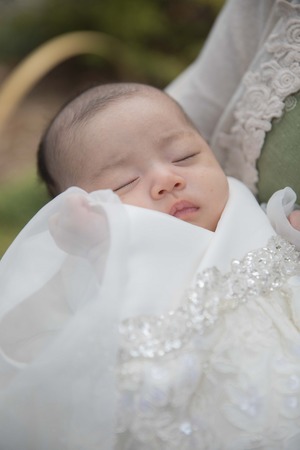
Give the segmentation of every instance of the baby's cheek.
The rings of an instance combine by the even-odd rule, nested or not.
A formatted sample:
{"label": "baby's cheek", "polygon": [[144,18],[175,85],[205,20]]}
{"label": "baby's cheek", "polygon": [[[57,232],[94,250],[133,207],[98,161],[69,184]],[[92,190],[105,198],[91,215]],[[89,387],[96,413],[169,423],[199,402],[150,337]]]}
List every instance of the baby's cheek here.
{"label": "baby's cheek", "polygon": [[138,193],[130,191],[130,192],[118,195],[122,203],[129,205],[148,208],[145,205],[145,201],[143,197]]}

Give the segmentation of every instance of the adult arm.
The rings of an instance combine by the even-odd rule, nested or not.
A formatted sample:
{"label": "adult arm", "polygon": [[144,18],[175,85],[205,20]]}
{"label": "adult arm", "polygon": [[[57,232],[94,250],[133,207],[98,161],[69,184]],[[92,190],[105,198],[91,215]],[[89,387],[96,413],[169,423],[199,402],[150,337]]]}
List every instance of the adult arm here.
{"label": "adult arm", "polygon": [[180,103],[194,122],[205,139],[210,140],[216,125],[222,113],[229,103],[243,76],[268,32],[268,22],[271,18],[274,4],[274,0],[227,0],[216,21],[204,46],[196,60],[166,88],[167,92]]}

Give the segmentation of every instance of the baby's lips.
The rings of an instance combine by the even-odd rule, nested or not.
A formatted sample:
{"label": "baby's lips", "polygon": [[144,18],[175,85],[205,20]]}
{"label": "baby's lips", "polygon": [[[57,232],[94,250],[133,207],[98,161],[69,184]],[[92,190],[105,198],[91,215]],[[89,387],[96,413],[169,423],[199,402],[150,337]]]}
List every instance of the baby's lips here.
{"label": "baby's lips", "polygon": [[194,204],[190,202],[185,200],[181,200],[181,201],[176,202],[171,208],[169,212],[170,215],[175,216],[177,212],[187,209],[191,209],[190,208],[194,209],[198,209],[198,207]]}

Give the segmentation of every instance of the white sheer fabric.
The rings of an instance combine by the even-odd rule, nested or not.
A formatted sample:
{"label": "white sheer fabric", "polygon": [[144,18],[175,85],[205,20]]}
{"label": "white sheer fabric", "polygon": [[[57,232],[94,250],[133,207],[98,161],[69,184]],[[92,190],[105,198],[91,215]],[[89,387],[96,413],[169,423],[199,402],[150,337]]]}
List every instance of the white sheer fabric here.
{"label": "white sheer fabric", "polygon": [[[113,430],[115,426],[115,371],[118,340],[117,328],[120,319],[138,311],[150,313],[163,306],[162,299],[179,300],[182,289],[190,280],[212,236],[210,232],[159,213],[122,205],[116,196],[108,192],[96,192],[89,195],[74,187],[52,201],[39,212],[25,228],[2,259],[0,269],[1,302],[0,343],[1,351],[0,374],[0,441],[6,450],[77,449],[112,448]],[[99,232],[107,254],[99,259],[69,255],[57,247],[49,231],[49,221],[55,214],[64,212],[66,197],[75,195],[85,196],[99,216]],[[85,242],[78,242],[78,236],[74,233],[68,244],[71,253],[88,247]]]}

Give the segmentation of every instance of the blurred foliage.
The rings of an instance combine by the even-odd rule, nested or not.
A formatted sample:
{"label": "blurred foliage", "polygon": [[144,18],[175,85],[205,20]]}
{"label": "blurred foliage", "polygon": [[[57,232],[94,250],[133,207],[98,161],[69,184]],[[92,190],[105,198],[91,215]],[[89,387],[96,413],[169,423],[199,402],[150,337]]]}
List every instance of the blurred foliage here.
{"label": "blurred foliage", "polygon": [[[137,59],[140,63],[140,70],[137,76],[150,83],[161,85],[167,83],[194,59],[201,47],[224,0],[86,0],[82,2],[76,2],[72,0],[38,0],[12,12],[2,21],[0,28],[0,60],[8,62],[16,62],[38,46],[53,37],[68,32],[82,30],[100,31],[118,38],[130,48],[129,58]],[[97,65],[97,58],[90,60],[93,64]],[[163,66],[163,74],[158,70]]]}
{"label": "blurred foliage", "polygon": [[0,195],[0,257],[18,233],[33,216],[48,200],[46,190],[42,185],[38,185],[38,182],[34,173],[30,172],[21,177],[1,186]]}

